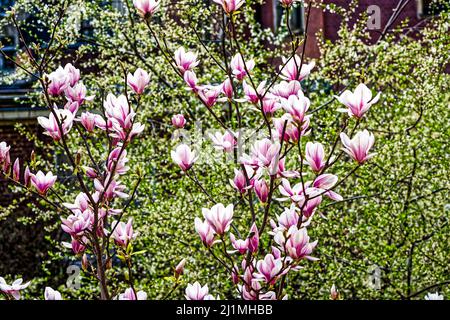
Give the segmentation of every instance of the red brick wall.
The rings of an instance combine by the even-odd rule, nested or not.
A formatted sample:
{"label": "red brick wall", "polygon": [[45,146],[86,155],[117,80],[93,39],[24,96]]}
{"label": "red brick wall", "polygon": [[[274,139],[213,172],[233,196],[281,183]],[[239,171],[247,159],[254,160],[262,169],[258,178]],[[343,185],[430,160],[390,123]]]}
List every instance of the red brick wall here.
{"label": "red brick wall", "polygon": [[[398,0],[359,0],[358,2],[357,15],[367,10],[370,5],[376,5],[380,7],[381,19],[381,30],[385,27],[394,11],[400,1]],[[323,30],[324,28],[324,34],[326,38],[333,40],[337,39],[337,34],[341,21],[339,15],[327,12],[325,12],[323,22],[324,20]],[[393,26],[395,26],[406,18],[410,18],[410,25],[416,24],[419,20],[417,16],[417,5],[416,0],[409,0],[408,4],[404,8]],[[348,7],[349,1],[343,0],[322,0],[326,3],[334,3],[340,6]],[[379,32],[375,31],[369,31],[374,42],[379,38]],[[350,21],[351,26],[355,21]]]}
{"label": "red brick wall", "polygon": [[[17,220],[17,218],[24,217],[34,218],[32,212],[28,206],[29,203],[35,201],[30,197],[22,198],[21,194],[12,193],[9,189],[6,181],[0,178],[0,206],[5,207],[18,200],[18,209],[13,211],[6,219],[0,219],[0,275],[10,274],[17,275],[27,275],[26,280],[30,280],[28,277],[36,275],[40,272],[41,261],[46,253],[51,247],[49,243],[44,240],[45,234],[44,225],[40,222],[25,225]],[[13,123],[0,123],[0,141],[6,141],[11,147],[10,153],[12,162],[19,156],[22,163],[29,160],[30,154],[34,146],[33,142],[29,141],[15,130]],[[43,139],[42,130],[38,128],[37,123],[34,121],[27,124],[27,129],[34,134],[37,134],[40,139]]]}
{"label": "red brick wall", "polygon": [[[317,44],[318,40],[316,37],[318,31],[322,29],[325,39],[336,40],[338,37],[338,31],[342,20],[338,14],[328,12],[324,12],[320,9],[312,8],[311,13],[310,21],[308,29],[308,39],[306,45],[306,56],[317,58],[320,54]],[[381,31],[369,31],[373,42],[378,39],[380,33],[387,23],[400,0],[359,0],[358,5],[357,13],[353,20],[349,22],[350,27],[360,13],[366,11],[369,6],[376,5],[380,7],[381,11]],[[417,5],[416,0],[409,0],[393,27],[406,18],[410,18],[410,26],[415,24],[420,21],[417,16]],[[262,7],[262,13],[260,16],[261,23],[267,27],[272,27],[273,21],[273,1],[280,1],[278,0],[267,0]],[[321,0],[325,4],[332,3],[342,7],[348,8],[350,0]],[[312,0],[305,0],[308,2]]]}

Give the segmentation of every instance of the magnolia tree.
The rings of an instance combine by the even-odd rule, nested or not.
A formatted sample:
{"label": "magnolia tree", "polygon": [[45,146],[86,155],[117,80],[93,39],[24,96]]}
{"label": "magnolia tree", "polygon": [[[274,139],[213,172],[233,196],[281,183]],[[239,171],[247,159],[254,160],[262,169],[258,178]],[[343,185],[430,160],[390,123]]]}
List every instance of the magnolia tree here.
{"label": "magnolia tree", "polygon": [[[51,58],[49,46],[41,55],[27,48],[28,57],[34,69],[28,69],[6,56],[41,84],[43,98],[49,111],[49,117],[37,117],[38,122],[44,131],[64,153],[78,182],[72,203],[64,203],[53,188],[59,178],[50,171],[45,173],[39,169],[33,152],[29,165],[25,165],[18,157],[11,166],[10,147],[5,141],[0,143],[0,154],[1,174],[9,181],[45,201],[61,214],[61,227],[70,237],[71,241],[64,244],[80,258],[84,271],[93,275],[98,281],[102,299],[118,298],[124,300],[146,299],[146,294],[134,287],[132,273],[133,241],[137,235],[133,230],[132,219],[124,220],[129,205],[140,182],[140,176],[129,194],[127,186],[121,183],[121,177],[129,172],[127,148],[136,136],[144,131],[144,125],[136,121],[136,113],[139,109],[140,98],[149,82],[149,75],[139,68],[134,74],[124,72],[124,91],[119,95],[109,94],[103,102],[102,113],[92,113],[82,110],[85,104],[95,98],[87,94],[87,90],[81,79],[80,70],[69,63],[47,74],[46,67]],[[111,268],[113,254],[121,259],[128,268],[129,287],[123,294],[114,294],[110,291],[106,271]],[[22,284],[21,278],[9,285],[0,277],[0,292],[8,298],[20,299],[20,291],[26,288],[30,283]],[[92,139],[104,139],[106,147],[102,159],[94,159],[89,142]],[[81,136],[85,144],[78,150],[70,150],[68,142],[73,134]],[[48,286],[45,291],[45,299],[54,300],[61,299],[61,294]],[[60,201],[56,202],[47,196],[53,192]],[[21,33],[15,17],[15,13],[11,12],[12,20]],[[129,199],[125,204],[121,199]],[[127,87],[131,88],[130,94]],[[21,40],[26,44],[22,36]]]}
{"label": "magnolia tree", "polygon": [[[75,255],[80,256],[83,268],[87,272],[91,272],[99,282],[102,300],[111,298],[105,273],[111,266],[111,257],[113,253],[126,263],[129,269],[130,288],[118,296],[119,299],[145,299],[145,293],[136,291],[133,284],[131,273],[133,250],[132,241],[138,235],[133,232],[132,219],[124,223],[123,218],[129,203],[120,203],[120,199],[132,198],[140,180],[131,194],[127,194],[127,186],[121,184],[120,178],[129,171],[127,152],[126,148],[145,127],[134,119],[139,108],[139,97],[143,92],[148,83],[148,74],[139,69],[133,74],[125,74],[125,81],[132,90],[134,97],[130,96],[125,86],[124,94],[117,96],[109,94],[103,104],[103,114],[97,114],[81,111],[85,102],[93,100],[94,96],[87,96],[87,91],[80,78],[80,71],[70,63],[48,74],[44,73],[45,53],[40,61],[34,60],[35,70],[31,71],[42,86],[42,92],[50,113],[48,117],[38,117],[37,121],[57,146],[63,149],[78,181],[79,192],[74,198],[74,203],[54,202],[47,197],[48,193],[54,192],[53,187],[59,178],[50,171],[46,173],[39,171],[33,155],[28,166],[24,166],[19,158],[11,165],[9,153],[11,147],[2,141],[0,161],[2,165],[2,175],[11,182],[49,203],[56,210],[61,213],[61,228],[71,237],[71,242],[64,243]],[[88,141],[94,138],[103,138],[108,147],[103,160],[93,158]],[[20,279],[8,286],[2,277],[0,289],[8,297],[20,298],[19,291],[27,287],[29,283],[23,284]],[[69,149],[67,142],[73,132],[83,137],[86,149],[74,150]],[[61,299],[61,295],[50,288],[46,288],[45,299]],[[90,261],[88,255],[95,257],[95,261]],[[30,54],[30,59],[35,59],[35,55]],[[87,159],[82,158],[86,153]]]}
{"label": "magnolia tree", "polygon": [[[343,106],[335,112],[343,112],[336,137],[330,141],[312,140],[309,134],[314,126],[314,114],[321,106],[315,106],[305,94],[302,83],[315,68],[314,61],[306,63],[304,39],[300,41],[287,24],[290,37],[289,53],[281,61],[275,73],[259,82],[255,76],[259,67],[242,49],[243,38],[238,37],[236,31],[240,14],[245,8],[244,1],[214,0],[222,9],[223,53],[221,57],[209,56],[222,76],[211,83],[202,83],[198,70],[202,63],[196,53],[182,46],[173,51],[153,28],[153,17],[160,6],[160,1],[134,0],[133,4],[167,64],[178,75],[180,80],[210,115],[212,120],[222,130],[211,133],[209,138],[214,148],[227,155],[226,159],[233,162],[230,183],[235,192],[226,203],[217,201],[197,178],[196,167],[209,165],[204,160],[210,155],[202,153],[201,143],[181,141],[169,154],[175,163],[211,202],[200,210],[192,225],[207,251],[228,274],[238,297],[251,300],[287,299],[285,288],[290,273],[298,272],[320,258],[313,253],[321,241],[308,236],[322,203],[343,201],[338,187],[376,154],[371,151],[376,140],[372,133],[362,127],[362,118],[370,116],[370,107],[380,99],[380,93],[375,94],[363,83],[334,97]],[[7,180],[47,202],[61,215],[61,228],[70,236],[71,242],[65,243],[81,261],[84,270],[98,281],[101,299],[141,300],[147,297],[133,277],[133,256],[140,253],[133,250],[133,243],[138,234],[133,231],[133,220],[126,215],[142,179],[140,174],[133,185],[122,184],[123,176],[129,173],[127,148],[145,128],[137,119],[142,95],[149,94],[145,89],[149,82],[149,73],[139,68],[131,73],[123,66],[122,92],[98,98],[88,94],[78,69],[69,63],[52,71],[47,69],[52,57],[50,53],[51,43],[43,52],[27,47],[22,36],[31,68],[12,61],[41,85],[42,96],[50,116],[37,119],[43,130],[65,154],[77,181],[77,189],[73,191],[73,203],[65,203],[53,188],[58,182],[58,176],[40,167],[33,154],[27,166],[21,159],[10,160],[10,146],[7,141],[0,144],[1,173]],[[109,270],[115,268],[113,257],[118,257],[126,267],[126,290],[122,293],[113,288]],[[185,298],[192,300],[220,299],[220,295],[211,295],[207,285],[196,282],[185,287]],[[21,291],[30,284],[18,279],[10,285],[0,277],[0,291],[6,298],[19,299]],[[190,117],[175,113],[171,120],[174,130],[174,139],[185,139],[190,133],[184,129]],[[94,157],[89,141],[103,139],[105,147],[104,155]],[[177,288],[186,263],[184,259],[174,269],[175,284],[168,296]],[[47,287],[43,296],[49,300],[62,300],[60,292]],[[257,132],[244,128],[248,116],[259,120]],[[338,176],[334,164],[351,161],[352,167]],[[76,150],[70,149],[68,141],[74,136],[82,137],[83,144]],[[280,0],[287,18],[296,1]],[[89,113],[84,107],[99,100],[102,107]],[[339,294],[334,284],[330,291],[331,299],[339,299]],[[223,117],[221,110],[228,110],[230,117]],[[13,11],[12,20],[18,28]]]}
{"label": "magnolia tree", "polygon": [[[194,223],[195,229],[206,249],[229,273],[239,298],[254,300],[287,298],[283,291],[288,274],[306,267],[306,261],[319,260],[312,254],[318,242],[309,239],[308,229],[313,223],[314,214],[324,199],[340,202],[343,198],[334,190],[375,154],[370,152],[374,142],[374,136],[366,130],[357,131],[361,119],[379,98],[379,94],[372,98],[372,92],[363,84],[358,85],[354,91],[345,91],[337,98],[345,108],[337,110],[347,113],[339,136],[326,147],[324,142],[308,141],[307,137],[313,122],[310,100],[303,93],[301,83],[310,73],[314,67],[314,62],[304,63],[304,53],[297,55],[300,44],[291,31],[292,49],[289,57],[283,57],[277,73],[257,84],[251,74],[256,67],[255,63],[242,52],[240,42],[234,31],[239,20],[239,10],[243,10],[243,1],[217,1],[224,9],[223,27],[233,51],[229,56],[225,50],[221,62],[217,61],[217,65],[223,72],[223,78],[216,84],[201,84],[194,70],[199,64],[196,53],[187,51],[182,47],[172,54],[160,45],[160,50],[167,58],[167,62],[185,82],[188,88],[208,110],[223,130],[210,135],[214,146],[226,153],[235,153],[238,167],[234,171],[234,178],[230,182],[237,194],[237,200],[231,199],[229,203],[218,203],[201,184],[194,173],[200,154],[186,144],[180,144],[171,153],[172,159],[208,196],[213,206],[202,209],[202,218],[196,217]],[[246,136],[242,126],[242,108],[248,104],[252,106],[251,110],[261,115],[263,138],[251,144],[249,152],[244,152],[251,137]],[[195,300],[214,299],[206,287],[197,282],[186,289],[186,298]],[[332,166],[338,161],[345,161],[344,154],[348,155],[355,163],[354,167],[341,178],[332,173]],[[225,124],[216,113],[215,106],[221,103],[228,104],[236,120]],[[159,42],[151,26],[152,11],[141,9],[141,14],[155,40]],[[175,115],[172,120],[175,127],[182,128],[186,121],[182,115]],[[246,208],[241,210],[245,216],[234,218],[234,208],[237,204]],[[284,210],[276,211],[271,208],[274,201],[285,203]],[[285,168],[288,157],[298,160],[292,170]],[[288,15],[292,2],[282,1]],[[332,288],[332,297],[337,298],[336,288]],[[342,148],[338,147],[340,139]]]}

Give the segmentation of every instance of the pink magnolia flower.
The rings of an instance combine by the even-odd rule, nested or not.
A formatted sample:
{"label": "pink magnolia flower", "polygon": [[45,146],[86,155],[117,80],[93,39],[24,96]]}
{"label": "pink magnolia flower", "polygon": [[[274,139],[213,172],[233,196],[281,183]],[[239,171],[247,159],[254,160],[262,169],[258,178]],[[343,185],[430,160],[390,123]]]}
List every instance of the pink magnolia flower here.
{"label": "pink magnolia flower", "polygon": [[61,228],[67,233],[74,237],[79,236],[83,234],[85,230],[89,228],[91,223],[90,216],[91,211],[87,208],[84,212],[78,211],[70,215],[66,218],[61,218],[62,223]]}
{"label": "pink magnolia flower", "polygon": [[138,14],[143,17],[145,18],[153,15],[158,9],[160,4],[160,0],[133,0],[133,4],[136,9],[138,10]]}
{"label": "pink magnolia flower", "polygon": [[244,239],[236,239],[234,235],[235,234],[230,233],[230,240],[232,244],[233,248],[237,251],[228,252],[231,253],[238,251],[240,254],[244,254],[247,252],[249,243],[248,244],[248,239],[242,240]]}
{"label": "pink magnolia flower", "polygon": [[280,190],[281,195],[285,196],[285,198],[282,198],[276,199],[280,201],[285,201],[289,199],[294,202],[297,202],[304,198],[303,191],[303,187],[300,182],[293,187],[291,187],[290,181],[286,179],[282,179],[281,184],[279,187],[279,192]]}
{"label": "pink magnolia flower", "polygon": [[91,179],[94,179],[98,177],[98,173],[97,172],[94,168],[86,166],[82,166],[83,171],[86,175],[88,177]]}
{"label": "pink magnolia flower", "polygon": [[256,252],[257,252],[259,244],[259,232],[255,222],[254,224],[253,222],[251,229],[250,230],[250,234],[248,238],[248,250],[253,253]]}
{"label": "pink magnolia flower", "polygon": [[243,0],[212,0],[216,3],[222,5],[223,9],[227,14],[231,14],[232,12],[236,11],[243,5],[245,1]]}
{"label": "pink magnolia flower", "polygon": [[50,287],[45,287],[44,298],[46,300],[63,300],[61,295],[58,291],[53,289]]}
{"label": "pink magnolia flower", "polygon": [[117,245],[123,248],[127,248],[128,244],[139,235],[135,232],[133,232],[132,219],[133,218],[130,218],[127,223],[114,221],[111,226],[111,228],[115,230],[114,231],[112,235],[112,237]]}
{"label": "pink magnolia flower", "polygon": [[287,158],[283,158],[278,161],[278,164],[277,177],[290,178],[295,178],[300,176],[299,172],[292,170],[286,170],[285,165],[285,159]]}
{"label": "pink magnolia flower", "polygon": [[202,222],[199,218],[195,218],[194,220],[196,233],[197,232],[198,233],[202,241],[205,246],[210,247],[214,244],[215,232],[207,221]]}
{"label": "pink magnolia flower", "polygon": [[[62,243],[63,246],[68,249],[71,249],[75,255],[78,255],[85,252],[86,248],[81,242],[76,239],[77,238],[72,237],[71,243],[63,242]],[[85,244],[88,243],[88,239],[84,237],[82,237],[82,239]]]}
{"label": "pink magnolia flower", "polygon": [[150,77],[148,73],[144,70],[138,67],[134,73],[134,74],[129,73],[127,76],[127,83],[132,89],[135,93],[139,95],[143,93],[145,88],[146,88],[150,81]]}
{"label": "pink magnolia flower", "polygon": [[51,171],[44,175],[43,171],[39,171],[35,174],[31,174],[31,185],[35,188],[37,192],[43,195],[45,195],[49,189],[53,186],[57,179],[57,176],[54,176]]}
{"label": "pink magnolia flower", "polygon": [[315,62],[313,61],[308,64],[303,63],[300,72],[299,71],[302,60],[297,54],[288,61],[283,56],[282,63],[285,64],[281,72],[281,77],[289,81],[294,80],[301,81],[308,76],[315,65]]}
{"label": "pink magnolia flower", "polygon": [[[140,134],[144,131],[145,127],[146,126],[142,124],[137,122],[132,124],[131,130],[128,129],[124,130],[124,128],[116,121],[112,121],[112,129],[115,131],[110,134],[114,139],[113,141],[113,145],[117,145],[118,142],[127,140],[127,142],[131,141],[134,137]],[[97,127],[98,125],[96,121]],[[129,130],[129,132],[126,131]]]}
{"label": "pink magnolia flower", "polygon": [[64,70],[67,74],[68,75],[69,85],[73,87],[74,86],[76,85],[80,78],[80,70],[76,68],[70,63],[69,63],[65,65]]}
{"label": "pink magnolia flower", "polygon": [[272,92],[275,96],[277,96],[281,98],[287,99],[291,96],[297,96],[301,90],[301,86],[299,81],[295,80],[291,80],[293,81],[282,81],[278,84],[273,87]]}
{"label": "pink magnolia flower", "polygon": [[24,173],[24,185],[27,187],[29,187],[31,182],[31,174],[30,170],[28,166],[26,166]]}
{"label": "pink magnolia flower", "polygon": [[114,173],[117,174],[121,175],[126,173],[129,169],[129,167],[125,164],[129,161],[127,157],[127,153],[126,149],[122,150],[122,146],[119,146],[112,150],[108,157],[107,164],[107,170],[111,173],[114,169]]}
{"label": "pink magnolia flower", "polygon": [[206,285],[202,287],[198,282],[193,283],[195,284],[188,284],[186,289],[185,292],[185,296],[187,300],[214,300],[214,298],[212,295],[208,294],[208,286]]}
{"label": "pink magnolia flower", "polygon": [[323,145],[320,143],[316,143],[308,142],[306,145],[306,149],[305,158],[306,162],[311,168],[314,172],[320,172],[324,167],[326,163],[325,159],[325,155]]}
{"label": "pink magnolia flower", "polygon": [[282,254],[281,249],[280,251],[277,247],[273,246],[272,247],[272,255],[273,255],[275,259],[277,259],[281,258],[281,252]]}
{"label": "pink magnolia flower", "polygon": [[274,221],[271,221],[272,228],[273,228],[275,233],[277,231],[281,231],[283,232],[287,230],[292,226],[296,226],[298,223],[299,219],[299,215],[295,206],[293,205],[292,204],[290,208],[285,208],[283,213],[281,215],[277,216],[277,220],[278,224],[277,226]]}
{"label": "pink magnolia flower", "polygon": [[[277,297],[275,292],[273,291],[268,291],[265,293],[261,293],[260,291],[259,298],[257,299],[262,300],[277,300]],[[282,299],[283,300],[287,300],[287,295],[284,295]]]}
{"label": "pink magnolia flower", "polygon": [[340,133],[341,140],[344,147],[343,151],[347,153],[349,156],[360,164],[362,164],[377,154],[368,154],[373,145],[375,140],[374,135],[366,130],[357,133],[352,140],[344,133]]}
{"label": "pink magnolia flower", "polygon": [[[292,187],[291,186],[289,180],[285,179],[282,179],[282,182],[279,188],[280,193],[285,197],[277,199],[279,201],[283,201],[290,200],[300,206],[302,206],[305,200],[305,196],[303,192],[303,187],[302,183],[298,183]],[[316,197],[324,191],[322,189],[309,187],[308,183],[305,183],[305,191],[304,191],[309,198]]]}
{"label": "pink magnolia flower", "polygon": [[128,129],[132,127],[132,121],[135,117],[135,113],[132,108],[129,104],[125,95],[121,95],[117,97],[110,93],[104,102],[105,113],[107,118],[112,121],[113,128],[115,125],[116,129]]}
{"label": "pink magnolia flower", "polygon": [[302,131],[300,131],[297,125],[289,114],[285,114],[280,118],[274,118],[273,121],[275,129],[276,130],[274,135],[280,139],[280,141],[283,140],[287,142],[291,141],[294,143],[298,141],[301,135],[305,135],[306,131],[309,127],[309,121],[305,121],[302,127]]}
{"label": "pink magnolia flower", "polygon": [[77,102],[80,106],[85,101],[89,101],[93,100],[94,96],[87,96],[87,90],[84,84],[80,82],[71,87],[69,85],[65,90],[65,95],[67,99],[71,102]]}
{"label": "pink magnolia flower", "polygon": [[[249,264],[246,259],[243,259],[241,265],[242,269],[244,270],[243,279],[246,286],[250,286],[255,289],[260,288],[260,284],[259,281],[255,281],[254,273],[256,269],[256,263],[257,262],[253,261]],[[236,272],[238,271],[236,268]]]}
{"label": "pink magnolia flower", "polygon": [[192,71],[186,71],[183,76],[183,78],[186,83],[193,92],[197,93],[201,88],[201,87],[197,85],[198,81],[198,80],[195,73]]}
{"label": "pink magnolia flower", "polygon": [[225,131],[224,135],[218,131],[214,134],[209,134],[209,136],[213,143],[215,148],[218,150],[222,150],[225,152],[232,152],[237,143],[236,139],[235,138],[229,131]]}
{"label": "pink magnolia flower", "polygon": [[80,103],[76,101],[69,101],[64,105],[64,109],[68,110],[75,115],[77,113],[80,106]]}
{"label": "pink magnolia flower", "polygon": [[271,254],[267,254],[263,260],[259,260],[256,265],[256,268],[258,272],[254,274],[255,277],[264,280],[268,285],[273,285],[279,277],[285,274],[289,271],[289,267],[283,270],[283,263],[282,258],[276,258]]}
{"label": "pink magnolia flower", "polygon": [[347,112],[349,116],[352,116],[358,119],[362,118],[365,113],[369,110],[369,108],[379,100],[381,93],[379,92],[372,100],[372,94],[371,90],[367,88],[366,84],[359,84],[356,88],[354,92],[347,90],[342,93],[339,97],[336,97],[340,103],[344,104],[348,109],[338,109],[338,111],[343,112]]}
{"label": "pink magnolia flower", "polygon": [[6,172],[8,170],[10,163],[10,152],[9,152],[11,147],[6,144],[6,142],[0,142],[0,166],[2,169],[2,170]]}
{"label": "pink magnolia flower", "polygon": [[263,179],[259,179],[254,182],[254,189],[257,196],[262,203],[267,203],[268,199],[268,192],[269,194],[268,186],[265,180]]}
{"label": "pink magnolia flower", "polygon": [[129,141],[135,137],[135,136],[139,135],[144,131],[145,127],[145,125],[140,123],[134,123],[130,132],[128,140]]}
{"label": "pink magnolia flower", "polygon": [[[124,191],[126,188],[126,186],[115,180],[112,180],[106,188],[104,184],[99,181],[98,179],[94,179],[94,186],[97,192],[102,193],[104,194],[104,198],[107,200],[111,200],[116,197],[121,198],[126,198],[129,196]],[[109,175],[106,180],[107,182],[109,179]]]}
{"label": "pink magnolia flower", "polygon": [[273,116],[274,113],[281,108],[280,102],[279,104],[276,99],[272,98],[268,98],[267,95],[263,100],[263,112],[268,116]]}
{"label": "pink magnolia flower", "polygon": [[186,171],[190,169],[197,159],[198,157],[195,152],[191,151],[191,149],[185,144],[181,144],[174,150],[176,151],[171,151],[171,156],[173,161],[184,171]]}
{"label": "pink magnolia flower", "polygon": [[296,96],[292,95],[287,99],[283,99],[281,103],[282,108],[291,115],[294,121],[300,124],[305,120],[305,116],[310,106],[310,100],[306,97],[304,95],[300,90]]}
{"label": "pink magnolia flower", "polygon": [[238,288],[244,300],[257,300],[260,298],[260,294],[262,287],[259,281],[259,279],[254,277],[250,268],[247,268],[244,273],[245,283],[243,286],[239,285]]}
{"label": "pink magnolia flower", "polygon": [[175,128],[184,128],[186,121],[185,117],[181,114],[177,114],[173,116],[171,120],[172,124]]}
{"label": "pink magnolia flower", "polygon": [[326,190],[331,188],[337,183],[338,179],[338,177],[332,174],[324,174],[320,175],[315,179],[313,183],[313,187],[322,189]]}
{"label": "pink magnolia flower", "polygon": [[238,284],[240,280],[238,273],[238,267],[235,265],[234,264],[231,274],[231,279],[233,283],[234,284]]}
{"label": "pink magnolia flower", "polygon": [[100,123],[104,122],[103,118],[99,115],[88,112],[83,112],[78,120],[88,132],[93,132],[96,126],[96,124],[100,122]]}
{"label": "pink magnolia flower", "polygon": [[227,78],[222,84],[222,93],[226,96],[228,100],[231,100],[233,97],[234,92],[233,91],[233,85],[231,80],[229,79],[231,78]]}
{"label": "pink magnolia flower", "polygon": [[[322,200],[322,196],[318,196],[311,199],[306,200],[306,204],[305,202],[302,206],[302,211],[301,209],[304,218],[308,218],[312,216],[315,212],[317,208],[320,204]],[[307,193],[309,190],[311,189],[307,189]]]}
{"label": "pink magnolia flower", "polygon": [[306,228],[302,228],[298,229],[297,226],[291,226],[287,234],[287,240],[285,244],[286,252],[292,259],[296,260],[305,258],[309,260],[318,260],[318,259],[310,256],[313,250],[317,246],[317,241],[309,242],[310,238],[307,234]]}
{"label": "pink magnolia flower", "polygon": [[[56,141],[58,141],[71,130],[73,123],[74,118],[74,114],[68,110],[64,109],[59,109],[55,108],[54,111],[57,117],[52,113],[50,113],[49,118],[43,117],[41,116],[37,118],[38,123],[47,131],[43,133],[53,138]],[[58,125],[60,121],[63,133],[61,133],[60,129]]]}
{"label": "pink magnolia flower", "polygon": [[212,86],[204,87],[198,92],[199,96],[201,99],[206,105],[206,106],[210,108],[215,105],[222,90],[222,85],[217,85],[219,86]]}
{"label": "pink magnolia flower", "polygon": [[[253,60],[246,61],[245,64],[241,54],[237,53],[232,59],[230,63],[230,67],[232,71],[232,74],[240,81],[242,81],[247,74],[247,70],[249,73],[255,66],[255,61]],[[219,0],[213,0],[218,3]],[[241,2],[243,3],[243,0],[238,0]],[[234,2],[234,0],[230,1]]]}
{"label": "pink magnolia flower", "polygon": [[88,196],[85,193],[81,192],[76,196],[75,202],[73,203],[63,203],[63,205],[74,213],[80,212],[81,213],[88,209],[90,205]]}
{"label": "pink magnolia flower", "polygon": [[22,284],[23,283],[23,279],[18,279],[14,281],[11,285],[8,285],[3,277],[0,277],[0,291],[4,293],[13,297],[14,299],[19,300],[21,296],[20,291],[26,288],[30,285],[30,282],[29,282]]}
{"label": "pink magnolia flower", "polygon": [[119,293],[118,300],[147,300],[147,293],[143,291],[142,290],[135,293],[133,289],[131,288],[127,288],[124,293],[120,294]]}
{"label": "pink magnolia flower", "polygon": [[245,101],[247,101],[253,104],[257,104],[259,101],[259,97],[260,97],[264,94],[265,90],[266,81],[262,81],[255,90],[252,86],[248,85],[244,79],[243,84],[243,88],[245,96]]}
{"label": "pink magnolia flower", "polygon": [[199,63],[197,59],[197,53],[196,53],[189,51],[186,52],[184,48],[182,47],[181,47],[176,50],[174,54],[175,56],[175,61],[178,68],[183,74],[187,71],[191,70],[196,67]]}
{"label": "pink magnolia flower", "polygon": [[247,180],[242,170],[234,169],[235,175],[234,179],[230,179],[230,183],[233,187],[234,188],[241,193],[245,193],[247,190],[252,188],[252,185],[247,185]]}
{"label": "pink magnolia flower", "polygon": [[13,173],[12,178],[13,180],[18,182],[20,179],[20,162],[19,158],[17,158],[14,163],[13,166]]}
{"label": "pink magnolia flower", "polygon": [[69,74],[65,69],[60,66],[56,69],[56,70],[49,74],[48,77],[49,81],[47,89],[48,94],[52,95],[53,96],[57,96],[61,95],[70,84],[70,79],[71,81]]}
{"label": "pink magnolia flower", "polygon": [[233,204],[229,204],[226,208],[222,203],[217,203],[219,204],[214,205],[211,209],[203,208],[202,209],[203,216],[217,234],[222,235],[229,230],[230,226],[232,222],[233,212]]}
{"label": "pink magnolia flower", "polygon": [[267,138],[262,140],[256,141],[254,145],[252,146],[251,151],[252,158],[255,158],[256,162],[259,167],[271,167],[275,168],[278,164],[278,159],[281,145],[277,142],[273,142]]}

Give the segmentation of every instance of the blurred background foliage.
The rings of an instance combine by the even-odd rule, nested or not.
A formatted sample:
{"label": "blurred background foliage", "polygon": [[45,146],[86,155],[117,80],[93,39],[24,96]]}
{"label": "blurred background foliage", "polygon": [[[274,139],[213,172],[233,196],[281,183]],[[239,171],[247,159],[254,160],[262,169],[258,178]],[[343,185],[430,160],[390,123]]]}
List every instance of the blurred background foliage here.
{"label": "blurred background foliage", "polygon": [[[343,299],[399,299],[408,297],[422,299],[429,285],[449,298],[449,219],[450,127],[449,123],[450,81],[448,64],[450,53],[449,14],[445,12],[429,21],[425,28],[410,31],[407,37],[400,27],[391,31],[376,44],[367,44],[366,18],[363,14],[355,25],[349,26],[347,22],[354,9],[343,10],[336,6],[322,9],[335,11],[344,16],[337,42],[323,41],[320,46],[321,56],[310,79],[303,83],[314,108],[311,136],[304,140],[317,141],[330,145],[336,138],[343,115],[337,112],[338,102],[332,98],[347,86],[352,90],[361,81],[374,91],[382,91],[381,101],[373,106],[361,125],[375,133],[377,156],[337,190],[345,197],[343,202],[322,204],[309,231],[312,239],[319,239],[316,256],[321,259],[287,279],[289,299],[328,299],[331,285],[335,283]],[[139,234],[135,250],[146,250],[135,259],[134,274],[139,289],[148,292],[150,298],[163,298],[172,287],[173,267],[183,258],[188,259],[183,283],[197,281],[210,287],[210,293],[227,299],[235,296],[228,274],[202,246],[193,228],[193,219],[201,214],[201,208],[212,205],[204,194],[170,160],[170,151],[178,142],[170,123],[172,115],[183,112],[188,118],[187,130],[201,137],[194,122],[201,121],[203,131],[219,127],[166,64],[145,26],[134,12],[131,0],[117,2],[72,0],[56,34],[54,60],[48,71],[69,61],[82,70],[82,80],[97,99],[86,108],[100,111],[103,96],[110,92],[118,94],[124,91],[124,69],[132,71],[139,66],[151,74],[150,85],[141,103],[139,122],[146,122],[146,131],[130,148],[128,153],[133,173],[139,166],[145,175],[129,213]],[[162,2],[162,11],[153,18],[151,23],[172,52],[181,46],[197,51],[201,62],[197,73],[202,83],[220,83],[225,78],[209,56],[221,57],[221,8],[206,1],[184,1],[169,4]],[[16,202],[0,213],[4,219],[18,219],[31,230],[46,231],[45,243],[36,243],[36,258],[21,275],[28,280],[33,276],[33,282],[25,297],[42,296],[44,285],[60,290],[66,298],[94,297],[98,294],[95,281],[82,275],[80,290],[66,289],[66,266],[80,262],[60,245],[67,237],[60,231],[59,214],[42,205],[31,205],[32,214],[22,217]],[[256,60],[255,77],[258,82],[271,77],[281,56],[289,53],[282,45],[288,33],[282,28],[275,34],[256,23],[254,10],[248,4],[239,16],[238,33],[247,59],[252,58]],[[22,26],[32,42],[42,45],[57,16],[61,1],[18,0],[15,6],[17,12],[32,12],[35,18]],[[234,162],[217,161],[194,167],[200,181],[218,201],[239,203],[228,181],[233,176]],[[41,167],[58,166],[58,175],[64,179],[57,190],[67,202],[74,202],[73,179],[66,174],[64,158],[58,149],[29,135],[41,152]],[[258,130],[262,117],[247,105],[243,107],[244,127]],[[342,161],[331,170],[341,177],[349,169],[349,161]],[[90,139],[97,157],[104,151],[103,141]],[[72,132],[72,149],[77,150],[81,145],[81,138]],[[229,112],[225,106],[215,105],[216,111],[226,120]],[[237,204],[237,222],[250,214]],[[25,78],[25,74],[19,70],[3,81]],[[171,298],[183,298],[183,284],[171,294]],[[124,271],[110,274],[111,279],[119,280],[126,276]],[[0,238],[8,239],[10,232],[1,225]],[[204,141],[202,152],[214,152],[209,142]],[[38,94],[31,94],[34,106],[42,104]],[[282,213],[282,206],[274,204],[272,215]],[[130,173],[128,185],[132,187],[137,175]],[[17,130],[27,135],[26,128],[18,124]],[[3,250],[16,251],[11,247],[3,246]],[[3,260],[0,265],[7,264],[14,260]],[[22,241],[33,241],[31,235]]]}

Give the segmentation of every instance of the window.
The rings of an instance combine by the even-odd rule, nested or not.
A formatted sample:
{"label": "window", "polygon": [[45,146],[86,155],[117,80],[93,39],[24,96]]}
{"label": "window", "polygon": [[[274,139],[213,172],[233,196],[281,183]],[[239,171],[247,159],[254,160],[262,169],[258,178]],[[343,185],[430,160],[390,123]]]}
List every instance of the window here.
{"label": "window", "polygon": [[[303,34],[305,30],[305,13],[304,9],[303,2],[301,2],[291,7],[290,12],[290,25],[292,32],[298,35]],[[274,15],[274,30],[278,30],[285,18],[285,9],[283,8],[278,0],[273,0],[273,5],[275,14]]]}
{"label": "window", "polygon": [[13,5],[14,1],[15,0],[0,0],[0,14],[2,14],[3,15],[6,10]]}
{"label": "window", "polygon": [[[2,49],[6,55],[10,57],[14,57],[17,49],[18,43],[18,35],[16,29],[12,27],[8,26],[0,29],[0,41],[3,47]],[[9,71],[14,69],[14,63],[9,60],[5,59],[5,57],[0,54],[0,71]]]}
{"label": "window", "polygon": [[445,5],[442,1],[430,0],[417,0],[418,18],[422,18],[439,15],[440,13],[444,11],[445,7]]}
{"label": "window", "polygon": [[[14,57],[18,46],[19,41],[18,36],[16,29],[12,26],[6,26],[0,27],[0,42],[3,46],[2,50],[10,57]],[[7,72],[13,70],[15,66],[12,62],[4,58],[4,56],[0,53],[0,72]],[[5,16],[5,11],[9,9],[13,4],[13,0],[0,0],[0,19],[3,19]]]}

